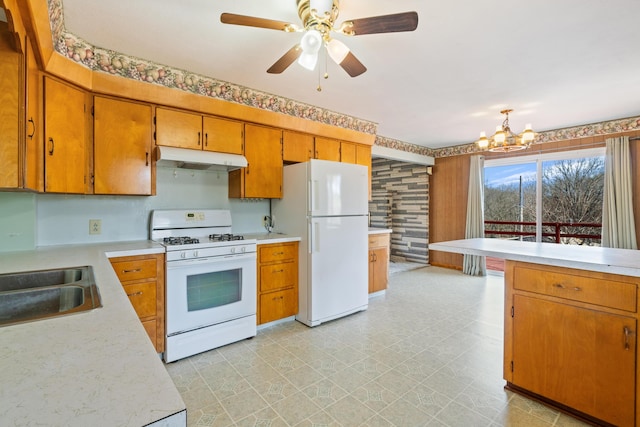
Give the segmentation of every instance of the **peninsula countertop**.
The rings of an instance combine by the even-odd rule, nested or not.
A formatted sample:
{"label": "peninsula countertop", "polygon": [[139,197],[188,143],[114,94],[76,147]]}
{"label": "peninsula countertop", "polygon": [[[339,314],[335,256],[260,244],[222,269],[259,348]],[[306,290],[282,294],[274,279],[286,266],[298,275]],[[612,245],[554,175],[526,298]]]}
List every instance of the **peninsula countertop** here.
{"label": "peninsula countertop", "polygon": [[475,238],[433,243],[429,243],[429,250],[434,250],[455,253],[496,257],[511,260],[610,273],[640,277],[640,250],[618,249],[588,246],[566,245],[551,243],[524,242],[489,238]]}
{"label": "peninsula countertop", "polygon": [[30,251],[2,253],[0,257],[0,273],[91,265],[103,306],[90,311],[0,328],[0,417],[6,425],[95,426],[141,426],[160,422],[164,426],[186,425],[186,407],[129,301],[107,257],[165,252],[163,246],[148,241],[79,245],[72,245],[45,247]]}

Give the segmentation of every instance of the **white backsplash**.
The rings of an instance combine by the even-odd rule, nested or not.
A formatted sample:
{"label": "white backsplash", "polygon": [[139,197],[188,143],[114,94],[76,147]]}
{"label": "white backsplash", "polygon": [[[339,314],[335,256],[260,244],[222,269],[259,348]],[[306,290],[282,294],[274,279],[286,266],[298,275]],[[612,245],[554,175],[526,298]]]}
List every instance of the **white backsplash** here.
{"label": "white backsplash", "polygon": [[[157,196],[105,196],[48,194],[26,195],[19,193],[2,193],[0,213],[0,252],[16,250],[6,243],[2,243],[5,237],[14,235],[19,232],[24,235],[17,250],[30,249],[34,237],[27,236],[35,217],[35,245],[40,246],[148,239],[150,212],[155,209],[190,208],[199,209],[231,209],[234,233],[254,233],[263,231],[262,218],[269,213],[269,200],[237,200],[228,198],[228,172],[204,171],[169,168],[157,168]],[[89,219],[100,219],[102,226],[101,234],[89,235]],[[23,211],[18,216],[14,211]]]}

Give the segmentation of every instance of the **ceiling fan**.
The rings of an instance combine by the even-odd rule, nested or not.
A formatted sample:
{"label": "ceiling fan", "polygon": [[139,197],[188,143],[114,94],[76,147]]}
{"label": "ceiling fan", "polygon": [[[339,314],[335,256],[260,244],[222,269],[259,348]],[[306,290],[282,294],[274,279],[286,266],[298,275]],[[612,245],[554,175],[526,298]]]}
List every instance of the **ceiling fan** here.
{"label": "ceiling fan", "polygon": [[297,0],[298,15],[301,20],[302,26],[287,22],[229,13],[222,13],[220,19],[222,23],[278,30],[289,32],[300,32],[304,33],[300,41],[289,50],[268,69],[268,73],[277,74],[281,73],[297,60],[300,65],[310,70],[314,69],[317,62],[319,50],[324,46],[330,57],[352,77],[356,77],[367,70],[344,43],[331,37],[331,32],[352,36],[370,34],[411,31],[417,28],[418,16],[415,11],[350,20],[342,22],[339,26],[334,25],[339,13],[339,0]]}

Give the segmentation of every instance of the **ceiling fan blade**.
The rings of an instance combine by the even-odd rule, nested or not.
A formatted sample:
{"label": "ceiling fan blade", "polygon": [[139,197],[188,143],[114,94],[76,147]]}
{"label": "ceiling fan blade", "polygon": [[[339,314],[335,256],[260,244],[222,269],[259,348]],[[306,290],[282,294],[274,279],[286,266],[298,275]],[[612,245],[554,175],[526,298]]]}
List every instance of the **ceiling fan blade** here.
{"label": "ceiling fan blade", "polygon": [[414,11],[373,17],[349,20],[342,23],[338,31],[348,35],[361,35],[382,33],[397,32],[412,31],[416,29],[418,24],[418,13]]}
{"label": "ceiling fan blade", "polygon": [[302,49],[299,44],[296,44],[271,66],[266,72],[273,74],[277,74],[281,73],[287,69],[290,65],[298,59],[302,52]]}
{"label": "ceiling fan blade", "polygon": [[355,77],[360,75],[367,71],[367,69],[350,51],[345,57],[339,64],[351,77]]}
{"label": "ceiling fan blade", "polygon": [[299,28],[294,24],[282,21],[279,21],[268,19],[229,13],[222,13],[220,17],[220,22],[227,24],[239,25],[262,28],[278,30],[289,32],[298,31]]}

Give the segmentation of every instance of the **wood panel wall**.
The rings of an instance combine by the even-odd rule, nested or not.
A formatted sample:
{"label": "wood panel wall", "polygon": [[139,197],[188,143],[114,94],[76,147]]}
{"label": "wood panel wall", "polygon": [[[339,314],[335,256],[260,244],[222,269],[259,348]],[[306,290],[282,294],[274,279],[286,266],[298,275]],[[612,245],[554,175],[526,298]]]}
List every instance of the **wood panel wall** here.
{"label": "wood panel wall", "polygon": [[[464,155],[436,158],[430,188],[430,215],[429,242],[435,242],[463,239],[465,234],[466,211],[470,158],[471,154]],[[607,138],[626,135],[632,138],[640,138],[640,131],[633,131],[614,134],[567,140],[535,145],[526,150],[505,155],[501,153],[484,153],[486,159],[520,156],[551,152],[573,150],[603,146]],[[631,140],[632,173],[634,178],[634,207],[637,239],[640,243],[640,140]],[[430,264],[449,268],[462,269],[462,255],[452,254],[436,251],[429,251]]]}

